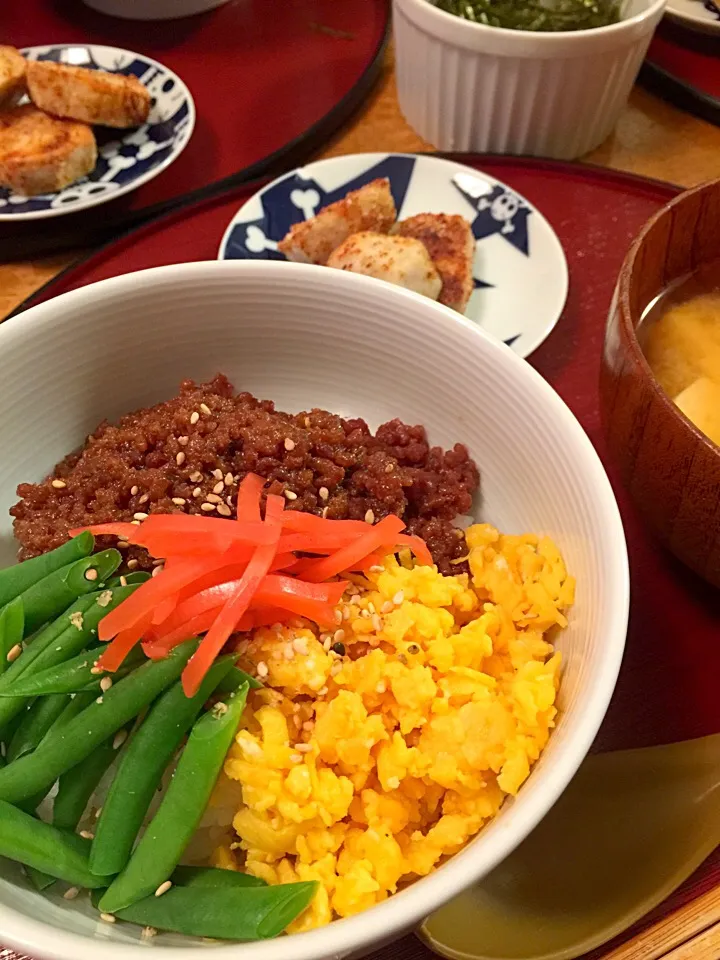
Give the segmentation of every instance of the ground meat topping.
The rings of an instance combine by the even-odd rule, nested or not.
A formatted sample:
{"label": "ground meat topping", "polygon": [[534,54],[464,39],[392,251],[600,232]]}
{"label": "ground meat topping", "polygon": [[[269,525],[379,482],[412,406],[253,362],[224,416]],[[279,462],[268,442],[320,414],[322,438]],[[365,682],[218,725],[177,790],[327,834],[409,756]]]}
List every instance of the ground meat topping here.
{"label": "ground meat topping", "polygon": [[[103,422],[80,450],[66,457],[43,483],[18,485],[19,502],[10,510],[23,559],[60,546],[71,528],[95,523],[142,518],[149,513],[189,513],[223,517],[233,516],[238,485],[247,472],[254,472],[267,479],[266,492],[285,496],[288,509],[302,510],[335,519],[365,519],[372,523],[393,512],[406,520],[410,531],[424,537],[442,573],[459,573],[464,566],[450,563],[463,555],[465,547],[451,521],[469,510],[480,480],[477,467],[461,443],[447,451],[429,446],[423,426],[409,426],[396,419],[381,426],[374,436],[365,422],[316,409],[294,415],[275,410],[273,403],[236,391],[223,374],[205,384],[183,381],[178,397],[124,416],[115,424]],[[125,551],[131,567],[151,568],[151,561],[144,552],[132,546]]]}

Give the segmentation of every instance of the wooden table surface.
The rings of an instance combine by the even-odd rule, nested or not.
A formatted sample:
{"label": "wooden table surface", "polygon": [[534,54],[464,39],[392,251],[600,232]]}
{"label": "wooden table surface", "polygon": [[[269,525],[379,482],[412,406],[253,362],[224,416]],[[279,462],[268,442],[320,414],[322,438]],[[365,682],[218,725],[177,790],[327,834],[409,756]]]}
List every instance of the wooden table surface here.
{"label": "wooden table surface", "polygon": [[[599,148],[584,159],[590,162],[688,186],[720,176],[720,129],[681,112],[642,90],[636,87],[614,134]],[[397,102],[391,51],[389,51],[383,76],[366,105],[320,155],[327,156],[372,150],[405,151],[427,151],[432,147],[416,135],[403,118]],[[0,318],[5,316],[35,290],[69,264],[83,251],[34,260],[0,264]]]}

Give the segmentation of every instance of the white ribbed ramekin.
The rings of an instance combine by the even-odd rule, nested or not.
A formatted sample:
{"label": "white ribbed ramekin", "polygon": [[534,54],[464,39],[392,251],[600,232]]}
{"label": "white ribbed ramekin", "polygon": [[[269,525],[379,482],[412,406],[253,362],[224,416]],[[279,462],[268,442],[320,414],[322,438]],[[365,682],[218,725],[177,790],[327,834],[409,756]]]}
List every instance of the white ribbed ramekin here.
{"label": "white ribbed ramekin", "polygon": [[531,155],[572,160],[599,145],[612,130],[629,95],[655,29],[663,13],[666,0],[630,0],[624,20],[598,29],[560,33],[535,33],[497,28],[471,22],[438,9],[428,0],[393,0],[398,92],[401,109],[415,130],[438,149]]}

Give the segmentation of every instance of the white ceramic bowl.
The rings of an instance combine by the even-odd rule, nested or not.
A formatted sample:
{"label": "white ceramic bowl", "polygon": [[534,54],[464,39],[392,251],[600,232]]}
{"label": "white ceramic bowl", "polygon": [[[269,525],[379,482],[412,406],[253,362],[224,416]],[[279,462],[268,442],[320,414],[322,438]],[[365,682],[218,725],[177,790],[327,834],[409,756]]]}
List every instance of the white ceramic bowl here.
{"label": "white ceramic bowl", "polygon": [[224,4],[229,0],[83,0],[87,5],[97,11],[112,16],[124,19],[143,20],[169,20],[210,11]]}
{"label": "white ceramic bowl", "polygon": [[535,155],[560,159],[573,159],[595,148],[611,133],[626,102],[667,0],[628,0],[623,21],[603,28],[561,33],[535,33],[491,27],[471,22],[438,9],[428,0],[393,0],[399,103],[409,123],[425,139],[441,150]]}
{"label": "white ceramic bowl", "polygon": [[[322,960],[362,952],[400,935],[454,895],[487,873],[517,846],[556,801],[584,757],[600,725],[614,687],[624,645],[628,611],[628,567],[623,531],[613,493],[592,445],[564,403],[528,364],[448,309],[387,283],[319,267],[271,261],[177,264],[104,281],[70,292],[1,324],[0,433],[0,542],[11,549],[9,508],[18,481],[39,479],[100,421],[172,395],[183,377],[206,378],[222,370],[239,386],[291,410],[315,406],[366,418],[373,425],[395,416],[427,426],[431,440],[442,445],[465,441],[481,468],[483,497],[477,513],[507,531],[544,531],[555,537],[578,580],[577,602],[558,644],[565,658],[559,723],[541,760],[515,800],[467,848],[434,873],[366,913],[284,941],[218,946],[215,955],[257,960]],[[197,957],[208,948],[177,936],[141,943],[132,925],[99,923],[83,900],[44,899],[30,890],[10,864],[0,866],[0,940],[30,955],[68,960],[136,960],[159,947],[167,960]]]}

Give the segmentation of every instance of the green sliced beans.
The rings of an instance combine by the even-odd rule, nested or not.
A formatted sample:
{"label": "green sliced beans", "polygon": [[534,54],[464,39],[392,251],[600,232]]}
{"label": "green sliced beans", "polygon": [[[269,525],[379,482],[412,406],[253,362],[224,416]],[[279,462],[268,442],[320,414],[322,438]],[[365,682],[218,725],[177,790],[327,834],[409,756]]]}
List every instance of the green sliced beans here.
{"label": "green sliced beans", "polygon": [[59,776],[86,758],[95,748],[125,725],[172,683],[178,679],[187,661],[197,647],[199,641],[191,640],[179,645],[163,660],[145,663],[129,675],[115,684],[102,696],[51,736],[47,736],[33,753],[19,759],[0,770],[0,798],[12,803],[18,803],[51,786]]}
{"label": "green sliced beans", "polygon": [[234,666],[216,688],[218,693],[233,693],[245,682],[250,689],[259,689],[264,686],[260,681]]}
{"label": "green sliced beans", "polygon": [[[174,886],[161,896],[149,896],[127,907],[114,911],[118,918],[158,929],[192,936],[239,941],[249,941],[272,938],[282,933],[309,905],[317,889],[317,882],[301,882],[290,884],[260,887],[192,887]],[[105,896],[99,900],[101,910]]]}
{"label": "green sliced beans", "polygon": [[187,887],[216,888],[221,887],[229,888],[245,887],[263,887],[267,885],[261,878],[233,870],[182,865],[177,867],[171,877],[174,884]]}
{"label": "green sliced beans", "polygon": [[116,742],[113,736],[100,745],[82,761],[60,777],[53,808],[53,822],[57,827],[75,830],[82,817],[85,810],[102,777],[116,758],[120,744],[115,746]]}
{"label": "green sliced beans", "polygon": [[95,888],[107,885],[107,878],[98,877],[89,871],[88,860],[89,842],[78,836],[41,821],[6,802],[0,801],[0,856],[4,856],[30,867],[79,887]]}
{"label": "green sliced beans", "polygon": [[[174,774],[159,808],[136,847],[127,865],[100,900],[100,910],[113,913],[152,893],[171,876],[201,819],[241,717],[248,690],[244,685],[237,693],[229,697],[226,704],[221,702],[200,718],[193,727]],[[7,767],[0,774],[0,779],[11,769]]]}
{"label": "green sliced beans", "polygon": [[219,659],[211,668],[196,695],[191,698],[186,697],[180,681],[173,685],[156,702],[132,738],[124,754],[103,804],[101,815],[97,823],[90,856],[91,869],[102,875],[118,874],[127,864],[136,838],[164,772],[208,697],[233,667],[234,656]]}
{"label": "green sliced beans", "polygon": [[11,666],[8,657],[15,648],[22,642],[24,635],[24,611],[22,599],[17,597],[0,610],[0,676]]}
{"label": "green sliced beans", "polygon": [[[100,690],[102,675],[92,671],[102,649],[99,645],[95,645],[77,656],[61,664],[20,678],[12,687],[12,693],[0,691],[0,699],[8,696],[41,697],[53,694],[63,694]],[[145,660],[142,650],[139,646],[130,653],[121,666],[112,676],[113,680],[120,679]]]}
{"label": "green sliced beans", "polygon": [[37,700],[25,713],[7,748],[7,761],[11,762],[28,753],[32,752],[65,709],[71,699],[66,695],[55,695]]}
{"label": "green sliced beans", "polygon": [[77,561],[59,569],[34,584],[21,594],[25,617],[25,635],[28,636],[44,624],[53,620],[80,596],[97,590],[117,568],[123,559],[116,549],[109,549]]}
{"label": "green sliced beans", "polygon": [[94,537],[86,531],[56,549],[35,558],[30,559],[0,571],[0,606],[7,604],[38,582],[62,567],[88,556],[92,553],[94,546]]}
{"label": "green sliced beans", "polygon": [[96,637],[98,625],[103,616],[138,589],[134,584],[113,590],[105,590],[81,597],[56,620],[38,635],[0,678],[0,730],[4,730],[8,722],[19,713],[27,702],[27,697],[14,695],[14,686],[21,676],[24,681],[30,676],[61,663],[78,654]]}

